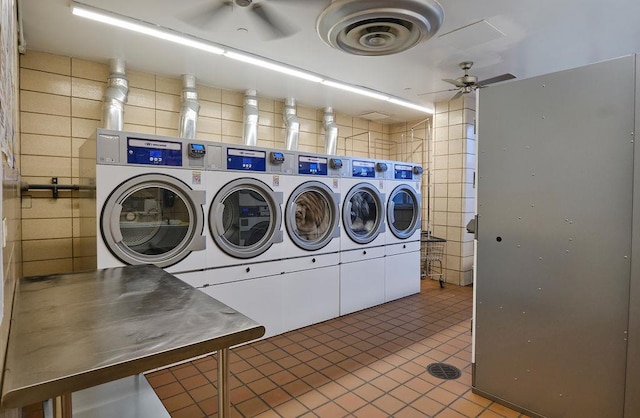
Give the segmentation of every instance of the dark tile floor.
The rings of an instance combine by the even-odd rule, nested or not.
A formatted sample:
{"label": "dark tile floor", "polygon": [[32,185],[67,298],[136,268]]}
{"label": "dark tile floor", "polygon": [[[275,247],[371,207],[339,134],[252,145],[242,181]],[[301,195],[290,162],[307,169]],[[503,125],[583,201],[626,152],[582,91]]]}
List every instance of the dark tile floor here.
{"label": "dark tile floor", "polygon": [[[472,287],[459,287],[452,285],[440,288],[437,281],[423,280],[421,293],[308,327],[232,349],[230,355],[231,417],[398,417],[434,417],[443,418],[466,417],[525,417],[517,412],[471,393],[471,331]],[[150,373],[147,378],[173,418],[217,417],[216,359],[209,356],[193,361]],[[425,366],[435,362],[446,362],[463,371],[458,380],[442,380],[429,375]]]}

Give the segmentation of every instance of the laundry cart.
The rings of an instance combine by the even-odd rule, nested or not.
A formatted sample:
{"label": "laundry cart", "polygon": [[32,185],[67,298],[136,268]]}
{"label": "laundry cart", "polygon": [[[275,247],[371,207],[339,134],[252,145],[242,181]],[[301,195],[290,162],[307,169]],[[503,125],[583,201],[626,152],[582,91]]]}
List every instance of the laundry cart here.
{"label": "laundry cart", "polygon": [[422,268],[421,275],[423,277],[429,277],[432,279],[438,279],[441,287],[443,287],[444,282],[444,278],[442,260],[446,241],[445,239],[433,236],[428,232],[421,232],[421,264]]}

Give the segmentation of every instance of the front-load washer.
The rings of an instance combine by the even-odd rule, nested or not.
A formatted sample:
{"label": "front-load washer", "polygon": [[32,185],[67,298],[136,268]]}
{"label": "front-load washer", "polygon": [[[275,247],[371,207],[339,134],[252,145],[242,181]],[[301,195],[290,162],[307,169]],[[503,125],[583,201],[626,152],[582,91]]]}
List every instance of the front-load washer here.
{"label": "front-load washer", "polygon": [[294,173],[295,159],[292,154],[266,148],[220,143],[208,143],[206,147],[205,180],[207,187],[207,204],[205,209],[207,221],[207,265],[205,270],[188,273],[180,276],[182,280],[261,323],[267,329],[263,338],[283,333],[283,276],[285,272],[283,260],[287,258],[287,251],[283,244],[283,205],[284,193],[279,181],[284,173]]}
{"label": "front-load washer", "polygon": [[205,176],[209,192],[209,199],[207,215],[209,229],[208,268],[217,268],[229,266],[239,266],[284,259],[289,255],[283,243],[283,211],[284,189],[280,183],[282,175],[287,172],[293,172],[294,157],[285,158],[284,153],[271,149],[228,144],[209,144],[207,148]]}
{"label": "front-load washer", "polygon": [[340,171],[342,167],[342,160],[335,156],[297,152],[295,156],[296,162],[296,171],[291,175],[282,176],[280,183],[285,191],[284,223],[285,227],[284,244],[289,256],[283,263],[286,273],[282,276],[283,294],[283,325],[285,330],[295,329],[339,316],[340,284],[339,278],[340,244]]}
{"label": "front-load washer", "polygon": [[103,268],[137,264],[154,264],[173,274],[206,268],[205,234],[206,220],[204,209],[206,193],[203,177],[205,144],[199,141],[101,129],[97,131],[95,146],[96,152],[96,221],[97,268]]}
{"label": "front-load washer", "polygon": [[285,273],[282,261],[289,256],[283,241],[283,212],[284,190],[280,183],[284,174],[293,174],[295,170],[295,158],[292,152],[233,144],[217,143],[207,143],[206,148],[205,179],[207,186],[207,204],[205,209],[208,227],[207,232],[207,267],[210,271],[189,275],[187,281],[196,288]]}
{"label": "front-load washer", "polygon": [[385,243],[385,302],[420,292],[420,242],[421,220],[421,179],[422,169],[420,165],[412,163],[389,161],[387,165],[390,173],[387,177],[387,188],[386,217],[387,225]]}
{"label": "front-load washer", "polygon": [[341,182],[342,206],[342,226],[340,258],[340,314],[342,315],[376,305],[384,302],[385,201],[385,178],[388,174],[388,166],[384,161],[353,157],[343,159],[343,165]]}
{"label": "front-load washer", "polygon": [[343,163],[340,158],[326,155],[303,153],[295,153],[296,173],[282,176],[280,183],[285,191],[284,223],[286,232],[285,239],[285,244],[289,258],[303,257],[313,255],[332,253],[336,256],[336,264],[338,264],[338,254],[340,250],[340,172]]}

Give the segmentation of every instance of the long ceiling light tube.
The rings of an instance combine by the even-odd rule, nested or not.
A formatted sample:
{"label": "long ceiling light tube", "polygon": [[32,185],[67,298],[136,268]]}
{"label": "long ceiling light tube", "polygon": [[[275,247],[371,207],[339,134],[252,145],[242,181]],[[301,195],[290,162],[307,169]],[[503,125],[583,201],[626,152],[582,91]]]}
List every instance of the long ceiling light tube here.
{"label": "long ceiling light tube", "polygon": [[219,44],[185,34],[171,29],[156,25],[101,9],[72,1],[71,8],[73,14],[82,17],[175,43],[218,55],[223,55],[229,58],[285,74],[346,91],[409,108],[426,113],[433,114],[433,109],[425,107],[369,89],[355,86],[324,78],[320,75],[309,72],[284,64],[241,51]]}
{"label": "long ceiling light tube", "polygon": [[226,51],[222,48],[206,41],[195,39],[185,34],[166,28],[154,25],[141,21],[135,21],[129,18],[123,16],[121,17],[111,13],[73,2],[72,5],[72,13],[75,15],[97,21],[157,38],[219,55]]}
{"label": "long ceiling light tube", "polygon": [[387,100],[391,103],[416,110],[426,113],[430,114],[434,114],[435,113],[433,108],[429,108],[409,102],[405,100],[404,100],[391,97]]}
{"label": "long ceiling light tube", "polygon": [[321,84],[331,87],[347,91],[365,96],[384,101],[389,101],[389,96],[375,91],[351,85],[329,80],[323,80]]}
{"label": "long ceiling light tube", "polygon": [[311,73],[288,66],[283,65],[268,61],[258,57],[247,54],[240,53],[232,51],[225,51],[224,55],[229,58],[272,70],[292,76],[304,79],[313,82],[323,82],[322,78]]}

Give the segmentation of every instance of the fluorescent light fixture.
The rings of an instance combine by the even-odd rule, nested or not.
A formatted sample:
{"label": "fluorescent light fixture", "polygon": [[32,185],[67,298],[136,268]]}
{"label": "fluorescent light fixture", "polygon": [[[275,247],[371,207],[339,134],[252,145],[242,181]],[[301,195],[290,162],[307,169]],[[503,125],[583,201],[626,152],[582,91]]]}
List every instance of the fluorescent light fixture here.
{"label": "fluorescent light fixture", "polygon": [[434,113],[433,109],[395,98],[376,91],[330,80],[324,79],[319,75],[301,70],[297,68],[265,59],[258,56],[231,50],[225,46],[187,35],[183,33],[149,23],[143,21],[72,1],[71,8],[74,15],[86,18],[157,38],[214,54],[225,56],[229,58],[313,82],[321,83],[329,87],[335,88],[402,106],[430,114]]}
{"label": "fluorescent light fixture", "polygon": [[337,82],[329,80],[323,80],[321,83],[330,87],[336,88],[351,92],[369,97],[380,100],[385,101],[389,100],[389,96],[374,91],[361,88],[350,85]]}
{"label": "fluorescent light fixture", "polygon": [[175,43],[198,49],[215,54],[220,54],[224,53],[224,49],[209,42],[188,36],[172,30],[153,25],[126,17],[121,17],[115,14],[100,9],[72,2],[72,13],[75,15],[111,25]]}
{"label": "fluorescent light fixture", "polygon": [[250,55],[230,51],[226,51],[224,55],[229,58],[247,63],[282,73],[314,82],[321,82],[322,78],[310,73],[291,67],[279,64]]}
{"label": "fluorescent light fixture", "polygon": [[394,98],[390,98],[387,100],[391,103],[405,107],[420,111],[426,113],[430,114],[434,114],[434,110],[431,108],[424,107],[410,102]]}

